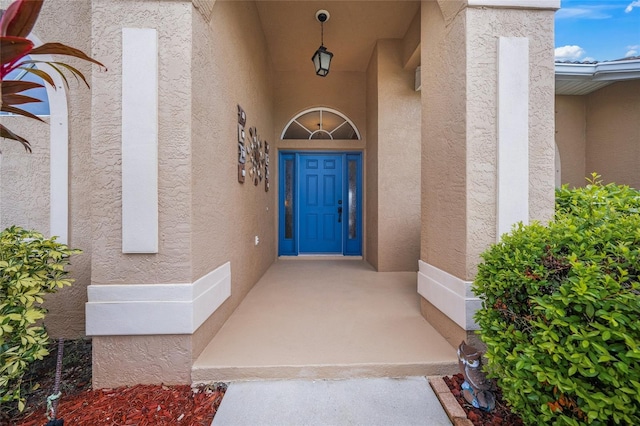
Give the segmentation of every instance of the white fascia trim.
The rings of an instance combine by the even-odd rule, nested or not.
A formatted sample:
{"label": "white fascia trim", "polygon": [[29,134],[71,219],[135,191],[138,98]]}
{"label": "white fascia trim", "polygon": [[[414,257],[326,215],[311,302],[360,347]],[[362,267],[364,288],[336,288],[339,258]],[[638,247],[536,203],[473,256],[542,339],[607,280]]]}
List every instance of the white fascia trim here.
{"label": "white fascia trim", "polygon": [[489,7],[508,8],[531,9],[547,9],[558,10],[561,6],[561,0],[468,0],[468,7]]}
{"label": "white fascia trim", "polygon": [[627,61],[603,62],[595,64],[579,64],[555,63],[555,75],[557,80],[582,80],[605,81],[613,81],[637,79],[640,78],[640,60],[631,60]]}
{"label": "white fascia trim", "polygon": [[474,295],[471,289],[472,281],[465,281],[419,259],[418,284],[418,293],[462,328],[465,330],[475,330],[479,329],[473,318],[474,314],[481,306],[481,302],[479,298]]}
{"label": "white fascia trim", "polygon": [[139,335],[193,334],[231,295],[231,273],[230,262],[228,262],[192,283],[165,284],[92,285],[88,286],[88,301],[85,306],[86,318],[86,334],[91,336]]}

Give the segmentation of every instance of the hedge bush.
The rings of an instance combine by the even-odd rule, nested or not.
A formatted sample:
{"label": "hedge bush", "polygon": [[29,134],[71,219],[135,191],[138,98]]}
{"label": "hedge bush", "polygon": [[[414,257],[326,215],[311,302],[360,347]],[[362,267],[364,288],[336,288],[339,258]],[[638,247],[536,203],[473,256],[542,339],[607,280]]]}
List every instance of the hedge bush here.
{"label": "hedge bush", "polygon": [[44,296],[72,283],[64,268],[69,262],[69,256],[81,251],[69,249],[66,245],[56,242],[55,238],[47,239],[42,234],[17,227],[12,227],[0,232],[0,404],[17,400],[19,411],[24,409],[24,401],[20,393],[21,380],[30,363],[47,355],[48,336],[44,328],[39,323],[45,316],[46,310],[41,306]]}
{"label": "hedge bush", "polygon": [[602,185],[594,174],[586,187],[577,189],[563,187],[556,192],[556,211],[554,219],[546,226],[536,223],[527,226],[519,225],[484,253],[473,288],[483,302],[475,317],[480,327],[480,337],[487,346],[487,373],[498,381],[505,399],[527,424],[583,425],[640,425],[640,191],[614,184]]}

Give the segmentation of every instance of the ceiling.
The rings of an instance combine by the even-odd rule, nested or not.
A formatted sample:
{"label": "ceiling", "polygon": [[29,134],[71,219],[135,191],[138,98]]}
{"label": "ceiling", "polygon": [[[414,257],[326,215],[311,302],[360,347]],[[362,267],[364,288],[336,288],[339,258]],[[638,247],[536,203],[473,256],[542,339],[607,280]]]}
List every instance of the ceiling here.
{"label": "ceiling", "polygon": [[386,39],[403,38],[414,17],[419,10],[420,2],[407,0],[385,1],[299,1],[256,1],[257,7],[274,69],[280,71],[306,71],[312,67],[311,58],[316,49],[320,46],[320,24],[315,18],[316,10],[325,9],[330,13],[330,18],[324,25],[324,46],[334,54],[331,66],[331,71],[365,71],[377,39]]}

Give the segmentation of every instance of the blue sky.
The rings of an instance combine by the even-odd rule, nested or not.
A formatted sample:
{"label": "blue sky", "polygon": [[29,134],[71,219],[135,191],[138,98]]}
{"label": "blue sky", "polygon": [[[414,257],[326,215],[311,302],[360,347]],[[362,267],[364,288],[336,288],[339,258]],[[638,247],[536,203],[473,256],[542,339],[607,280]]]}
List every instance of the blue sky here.
{"label": "blue sky", "polygon": [[556,13],[555,22],[555,46],[556,60],[587,61],[600,61],[613,60],[631,56],[640,56],[640,0],[561,0],[562,8]]}

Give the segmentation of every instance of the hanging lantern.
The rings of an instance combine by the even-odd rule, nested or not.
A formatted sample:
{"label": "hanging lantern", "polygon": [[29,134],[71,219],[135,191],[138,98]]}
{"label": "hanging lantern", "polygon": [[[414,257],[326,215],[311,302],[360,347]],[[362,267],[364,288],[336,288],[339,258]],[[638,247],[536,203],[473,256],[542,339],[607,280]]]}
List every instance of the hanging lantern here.
{"label": "hanging lantern", "polygon": [[316,18],[321,24],[321,44],[312,57],[312,60],[314,64],[316,75],[324,77],[328,74],[333,53],[327,50],[323,43],[323,26],[324,22],[328,21],[330,15],[328,11],[324,10],[318,10],[316,13]]}

